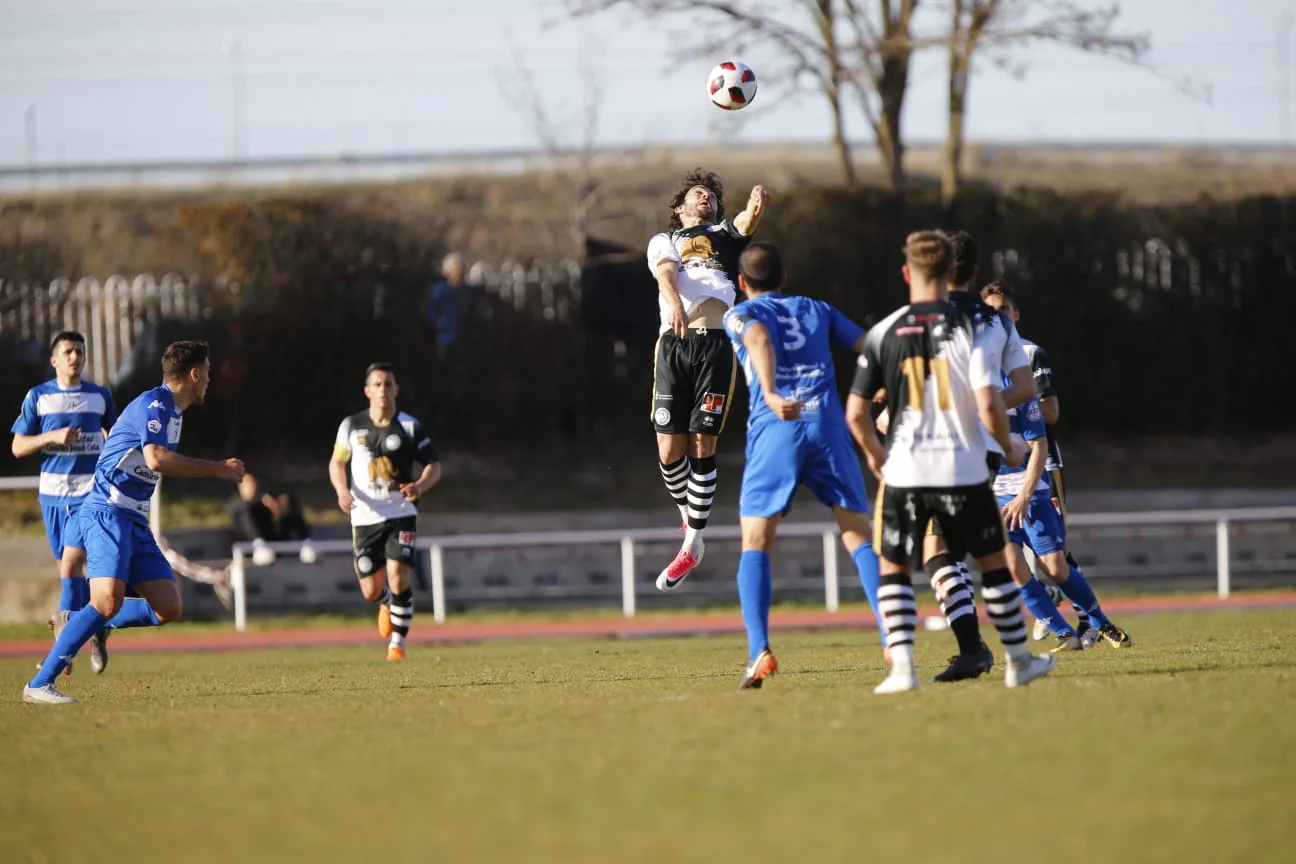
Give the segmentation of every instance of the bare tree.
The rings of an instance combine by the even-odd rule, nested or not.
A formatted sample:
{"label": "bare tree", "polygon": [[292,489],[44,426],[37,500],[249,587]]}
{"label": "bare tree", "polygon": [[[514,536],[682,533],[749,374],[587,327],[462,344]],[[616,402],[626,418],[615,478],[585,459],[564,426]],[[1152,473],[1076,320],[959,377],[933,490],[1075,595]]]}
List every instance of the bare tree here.
{"label": "bare tree", "polygon": [[[1146,33],[1121,32],[1117,27],[1121,8],[1116,4],[1096,6],[1070,0],[949,0],[950,28],[946,36],[948,55],[948,94],[947,127],[941,178],[942,200],[948,206],[956,199],[961,185],[967,99],[974,58],[984,51],[998,52],[997,62],[1003,65],[1008,62],[1006,52],[1030,43],[1048,42],[1107,57],[1165,75],[1146,60],[1151,41]],[[1200,98],[1209,91],[1192,81],[1180,80],[1175,83],[1179,90]]]}
{"label": "bare tree", "polygon": [[[575,118],[554,119],[521,52],[513,50],[513,70],[499,73],[500,91],[504,99],[520,114],[538,140],[548,163],[549,175],[556,193],[567,198],[569,250],[561,250],[566,254],[583,255],[595,213],[602,199],[602,183],[595,170],[597,133],[604,94],[592,61],[587,43],[583,43],[579,52],[579,71],[581,79],[581,97]],[[569,126],[579,130],[574,143],[567,140],[560,129]],[[550,246],[561,245],[551,240]]]}
{"label": "bare tree", "polygon": [[904,146],[900,124],[909,81],[911,59],[918,45],[913,38],[913,21],[919,0],[878,0],[878,21],[874,21],[861,0],[843,0],[844,17],[854,35],[848,67],[853,73],[852,84],[875,135],[875,142],[887,174],[888,183],[893,192],[903,195],[905,187]]}

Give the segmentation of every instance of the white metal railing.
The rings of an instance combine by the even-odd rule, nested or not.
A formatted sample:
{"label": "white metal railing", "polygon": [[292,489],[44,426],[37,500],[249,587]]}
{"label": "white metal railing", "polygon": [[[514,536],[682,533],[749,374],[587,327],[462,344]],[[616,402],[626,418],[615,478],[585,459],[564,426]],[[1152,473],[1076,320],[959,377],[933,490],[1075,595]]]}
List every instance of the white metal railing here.
{"label": "white metal railing", "polygon": [[[538,532],[473,535],[451,535],[418,539],[415,545],[429,555],[434,620],[444,624],[446,614],[444,550],[540,546],[608,545],[619,544],[621,553],[622,612],[627,618],[635,617],[636,605],[635,544],[678,540],[678,530],[673,528]],[[1217,594],[1224,599],[1230,595],[1230,568],[1229,535],[1232,522],[1296,521],[1296,506],[1209,510],[1141,511],[1068,515],[1068,527],[1141,526],[1216,523]],[[839,609],[837,556],[839,547],[836,523],[784,523],[777,529],[781,537],[823,536],[825,609],[835,613]],[[247,558],[254,546],[250,543],[235,543],[232,548],[230,580],[235,616],[235,628],[241,632],[246,626]],[[348,540],[312,540],[311,544],[318,553],[351,553],[352,546]],[[741,539],[739,526],[714,526],[708,529],[708,538],[727,540]],[[303,544],[298,541],[284,541],[265,544],[275,552],[297,554]]]}

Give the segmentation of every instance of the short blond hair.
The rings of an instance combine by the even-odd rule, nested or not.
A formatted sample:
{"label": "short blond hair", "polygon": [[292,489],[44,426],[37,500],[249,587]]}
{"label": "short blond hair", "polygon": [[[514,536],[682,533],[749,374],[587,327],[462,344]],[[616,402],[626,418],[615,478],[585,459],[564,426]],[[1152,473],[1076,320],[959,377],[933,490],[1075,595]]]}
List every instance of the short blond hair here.
{"label": "short blond hair", "polygon": [[912,272],[928,280],[941,280],[947,278],[954,256],[953,246],[944,234],[935,230],[926,230],[910,233],[906,239],[904,250],[907,265]]}

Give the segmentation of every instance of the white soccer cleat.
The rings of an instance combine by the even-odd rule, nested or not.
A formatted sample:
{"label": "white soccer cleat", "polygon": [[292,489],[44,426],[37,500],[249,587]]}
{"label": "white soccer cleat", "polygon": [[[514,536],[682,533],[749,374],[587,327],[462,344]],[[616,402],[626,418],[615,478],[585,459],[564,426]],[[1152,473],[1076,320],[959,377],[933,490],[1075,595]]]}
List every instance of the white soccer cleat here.
{"label": "white soccer cleat", "polygon": [[61,694],[53,685],[49,684],[39,687],[24,686],[22,700],[24,704],[54,705],[73,704],[78,701],[74,698]]}
{"label": "white soccer cleat", "polygon": [[269,566],[274,563],[277,557],[275,552],[266,545],[264,540],[258,538],[253,542],[252,563],[256,566]]}
{"label": "white soccer cleat", "polygon": [[692,548],[681,548],[674,559],[659,575],[656,581],[657,589],[664,592],[673,590],[678,587],[701,562],[705,552],[705,544],[699,536]]}
{"label": "white soccer cleat", "polygon": [[1032,638],[1035,641],[1041,641],[1047,638],[1050,632],[1047,623],[1043,620],[1037,619],[1033,625]]}
{"label": "white soccer cleat", "polygon": [[1019,663],[1009,656],[1006,666],[1005,683],[1007,687],[1012,688],[1028,685],[1033,680],[1046,676],[1055,667],[1057,656],[1050,655],[1030,655],[1029,660]]}
{"label": "white soccer cleat", "polygon": [[302,563],[310,565],[316,563],[318,556],[313,544],[308,540],[304,540],[299,551],[299,559]]}
{"label": "white soccer cleat", "polygon": [[886,679],[874,688],[874,693],[880,695],[912,691],[920,688],[915,666],[901,664],[892,666],[891,670]]}

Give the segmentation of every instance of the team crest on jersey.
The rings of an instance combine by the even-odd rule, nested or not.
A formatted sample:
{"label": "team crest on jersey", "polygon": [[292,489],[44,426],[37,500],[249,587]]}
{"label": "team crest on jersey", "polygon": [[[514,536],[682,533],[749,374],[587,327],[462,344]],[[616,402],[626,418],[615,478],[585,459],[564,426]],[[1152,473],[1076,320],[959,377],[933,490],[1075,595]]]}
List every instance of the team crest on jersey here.
{"label": "team crest on jersey", "polygon": [[721,394],[708,392],[703,395],[701,410],[706,413],[713,414],[723,414],[727,396]]}
{"label": "team crest on jersey", "polygon": [[150,432],[154,434],[160,433],[162,429],[161,421],[154,419],[147,420],[147,427]]}
{"label": "team crest on jersey", "polygon": [[384,440],[384,446],[389,451],[394,451],[399,449],[401,444],[401,437],[395,434],[388,434]]}

